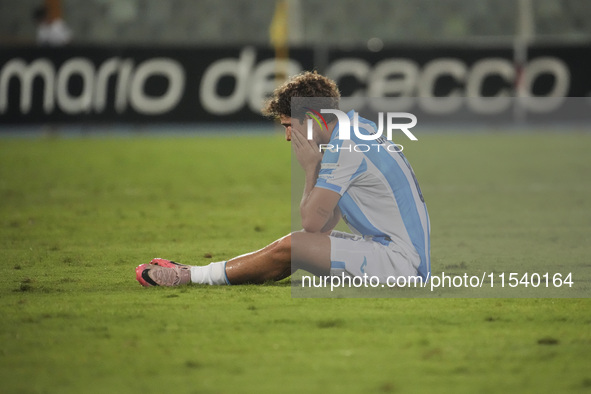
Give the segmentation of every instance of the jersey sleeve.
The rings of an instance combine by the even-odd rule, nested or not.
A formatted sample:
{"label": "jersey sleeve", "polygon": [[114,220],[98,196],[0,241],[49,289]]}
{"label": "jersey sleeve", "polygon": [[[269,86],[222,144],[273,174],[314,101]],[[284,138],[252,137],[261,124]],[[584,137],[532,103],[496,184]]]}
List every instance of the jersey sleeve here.
{"label": "jersey sleeve", "polygon": [[354,151],[354,144],[351,140],[346,140],[337,148],[327,149],[324,153],[316,185],[318,187],[332,190],[343,195],[352,182],[360,175],[366,171],[367,167],[364,155]]}

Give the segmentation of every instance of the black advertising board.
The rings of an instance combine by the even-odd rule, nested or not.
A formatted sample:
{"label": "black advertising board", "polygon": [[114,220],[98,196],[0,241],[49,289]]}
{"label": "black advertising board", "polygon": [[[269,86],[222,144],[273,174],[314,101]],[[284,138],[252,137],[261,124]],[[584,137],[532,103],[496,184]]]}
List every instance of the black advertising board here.
{"label": "black advertising board", "polygon": [[465,116],[481,112],[491,116],[501,116],[510,111],[508,102],[515,96],[530,97],[530,110],[540,112],[549,108],[543,99],[547,97],[589,97],[591,90],[591,45],[531,46],[527,52],[527,59],[520,64],[515,63],[513,46],[490,47],[455,45],[389,47],[381,51],[306,48],[290,49],[290,60],[277,62],[271,49],[256,47],[210,48],[194,47],[74,47],[59,48],[17,47],[0,49],[0,124],[85,123],[147,123],[230,122],[258,122],[263,120],[259,110],[265,97],[276,87],[275,73],[293,74],[303,70],[316,70],[336,79],[345,98],[344,103],[356,108],[363,106],[362,97],[388,98],[397,110],[417,112],[421,117],[436,118],[450,115]]}
{"label": "black advertising board", "polygon": [[303,68],[312,68],[310,50],[292,50],[298,62],[290,59],[285,70],[275,63],[273,50],[250,47],[221,49],[211,48],[147,48],[143,47],[109,48],[68,47],[56,49],[42,48],[21,48],[0,50],[0,124],[56,122],[131,122],[148,123],[152,122],[241,121],[262,121],[262,117],[258,112],[264,97],[275,88],[275,72],[297,72]]}

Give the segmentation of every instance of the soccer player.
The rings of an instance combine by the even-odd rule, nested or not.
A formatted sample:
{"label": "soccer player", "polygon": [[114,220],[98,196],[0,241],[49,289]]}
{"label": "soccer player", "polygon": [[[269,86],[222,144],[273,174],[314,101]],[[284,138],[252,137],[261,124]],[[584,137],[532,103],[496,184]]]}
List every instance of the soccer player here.
{"label": "soccer player", "polygon": [[[278,119],[285,130],[286,140],[291,142],[296,156],[305,173],[304,191],[300,206],[303,230],[286,235],[260,250],[224,261],[202,266],[185,265],[162,259],[155,259],[136,268],[136,278],[144,286],[173,286],[191,283],[218,285],[252,283],[281,280],[299,269],[321,276],[338,275],[378,277],[381,283],[386,283],[388,277],[420,277],[426,281],[430,273],[430,231],[428,214],[421,191],[412,169],[402,152],[390,141],[380,138],[374,141],[370,149],[355,149],[356,144],[367,143],[352,132],[350,140],[338,140],[339,119],[332,114],[325,114],[326,124],[313,122],[312,140],[307,138],[307,120],[313,115],[305,108],[295,108],[292,114],[292,98],[326,98],[331,109],[338,109],[340,93],[335,82],[315,72],[305,72],[293,77],[277,88],[263,110],[263,114]],[[375,123],[359,117],[359,130],[368,135],[377,133]],[[347,223],[353,234],[332,231],[341,218]],[[353,110],[347,116],[353,117]]]}

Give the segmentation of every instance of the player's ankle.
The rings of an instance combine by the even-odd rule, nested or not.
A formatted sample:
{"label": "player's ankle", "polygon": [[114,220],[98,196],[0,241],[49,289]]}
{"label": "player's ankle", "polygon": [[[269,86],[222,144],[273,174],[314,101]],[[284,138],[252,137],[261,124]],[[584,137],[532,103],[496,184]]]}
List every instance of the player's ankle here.
{"label": "player's ankle", "polygon": [[213,262],[208,265],[204,266],[191,266],[191,282],[198,284],[221,285],[229,285],[230,283],[226,275],[225,266],[226,268],[226,260],[221,262]]}

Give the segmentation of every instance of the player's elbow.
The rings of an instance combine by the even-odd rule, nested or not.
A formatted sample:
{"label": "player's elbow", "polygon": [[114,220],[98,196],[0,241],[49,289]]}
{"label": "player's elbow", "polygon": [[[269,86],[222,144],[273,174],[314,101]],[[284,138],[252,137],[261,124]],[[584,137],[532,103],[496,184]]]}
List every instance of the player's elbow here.
{"label": "player's elbow", "polygon": [[335,209],[334,205],[323,203],[308,201],[307,203],[300,206],[300,213],[302,222],[302,226],[305,231],[311,233],[321,233],[326,226],[331,222],[335,214]]}
{"label": "player's elbow", "polygon": [[303,216],[305,217],[302,217],[302,227],[304,231],[311,233],[320,233],[324,226],[324,223],[321,223],[317,218],[313,218],[307,217]]}

